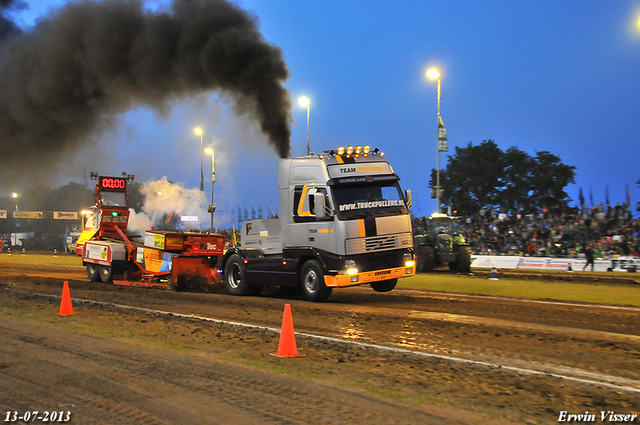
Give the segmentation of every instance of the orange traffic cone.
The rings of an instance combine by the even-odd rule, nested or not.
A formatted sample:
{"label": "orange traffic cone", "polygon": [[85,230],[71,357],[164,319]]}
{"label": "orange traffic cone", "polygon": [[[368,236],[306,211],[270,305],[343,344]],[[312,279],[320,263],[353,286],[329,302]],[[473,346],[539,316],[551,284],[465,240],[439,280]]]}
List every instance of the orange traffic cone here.
{"label": "orange traffic cone", "polygon": [[298,354],[297,351],[292,317],[290,304],[285,304],[278,349],[277,353],[269,353],[273,356],[278,357],[286,357],[290,358],[297,357],[302,357],[306,355],[302,354]]}
{"label": "orange traffic cone", "polygon": [[58,314],[62,316],[78,314],[73,312],[73,310],[68,283],[69,282],[65,280],[63,289],[62,296],[60,311]]}

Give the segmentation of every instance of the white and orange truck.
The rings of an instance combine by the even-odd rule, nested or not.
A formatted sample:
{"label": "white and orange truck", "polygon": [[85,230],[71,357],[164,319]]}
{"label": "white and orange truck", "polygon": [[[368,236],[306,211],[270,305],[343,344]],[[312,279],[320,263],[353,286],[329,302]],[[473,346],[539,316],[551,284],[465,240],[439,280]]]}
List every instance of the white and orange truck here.
{"label": "white and orange truck", "polygon": [[279,218],[248,220],[243,223],[241,234],[241,244],[230,248],[219,260],[217,273],[231,295],[257,295],[268,285],[298,287],[309,301],[325,301],[334,288],[368,284],[377,292],[386,292],[394,289],[399,278],[412,276],[416,273],[410,214],[411,192],[401,190],[398,176],[379,149],[370,150],[369,146],[350,146],[297,158],[284,158],[279,160]]}

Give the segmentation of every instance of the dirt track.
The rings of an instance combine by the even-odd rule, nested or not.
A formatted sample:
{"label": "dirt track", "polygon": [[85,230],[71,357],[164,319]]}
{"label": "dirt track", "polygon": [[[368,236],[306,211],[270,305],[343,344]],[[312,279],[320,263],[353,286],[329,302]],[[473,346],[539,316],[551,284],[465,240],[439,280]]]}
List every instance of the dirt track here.
{"label": "dirt track", "polygon": [[[59,318],[61,279],[0,276],[1,344],[9,349],[0,352],[0,369],[10,379],[2,380],[0,406],[6,410],[65,409],[72,411],[75,423],[364,423],[369,424],[408,423],[556,423],[559,412],[580,413],[613,410],[619,413],[636,413],[640,404],[640,326],[638,309],[618,309],[400,291],[380,295],[365,287],[334,292],[328,304],[312,304],[292,296],[274,293],[267,296],[241,298],[218,294],[192,294],[69,281],[77,315]],[[284,304],[291,303],[296,331],[342,339],[343,343],[298,335],[298,350],[307,357],[283,360],[268,355],[277,350],[278,336],[276,332],[79,302],[80,298],[279,328]],[[406,349],[439,357],[353,345],[349,341]],[[578,380],[601,382],[598,386]]]}

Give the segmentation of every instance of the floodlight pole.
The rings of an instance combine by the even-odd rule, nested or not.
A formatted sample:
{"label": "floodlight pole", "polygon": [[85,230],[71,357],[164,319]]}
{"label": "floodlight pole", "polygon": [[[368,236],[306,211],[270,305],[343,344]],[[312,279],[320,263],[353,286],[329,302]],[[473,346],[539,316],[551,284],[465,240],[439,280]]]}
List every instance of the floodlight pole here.
{"label": "floodlight pole", "polygon": [[[440,155],[439,136],[438,132],[437,143],[437,170],[436,193],[436,212],[440,214]],[[437,124],[436,128],[439,130],[440,121],[441,91],[441,79],[442,78],[438,77],[437,88]]]}

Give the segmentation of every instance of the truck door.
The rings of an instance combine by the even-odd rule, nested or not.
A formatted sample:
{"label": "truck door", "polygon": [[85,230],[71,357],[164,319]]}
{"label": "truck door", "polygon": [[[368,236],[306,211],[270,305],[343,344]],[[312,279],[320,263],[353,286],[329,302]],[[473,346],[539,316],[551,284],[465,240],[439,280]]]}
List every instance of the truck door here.
{"label": "truck door", "polygon": [[[333,210],[328,193],[327,188],[323,186],[303,185],[295,185],[293,194],[294,204],[293,218],[294,223],[291,235],[292,244],[299,246],[310,246],[331,252],[336,252],[336,246],[334,234],[334,229]],[[324,200],[324,205],[316,205],[316,199],[320,200]],[[324,208],[324,214],[320,211],[316,212],[316,208]]]}

